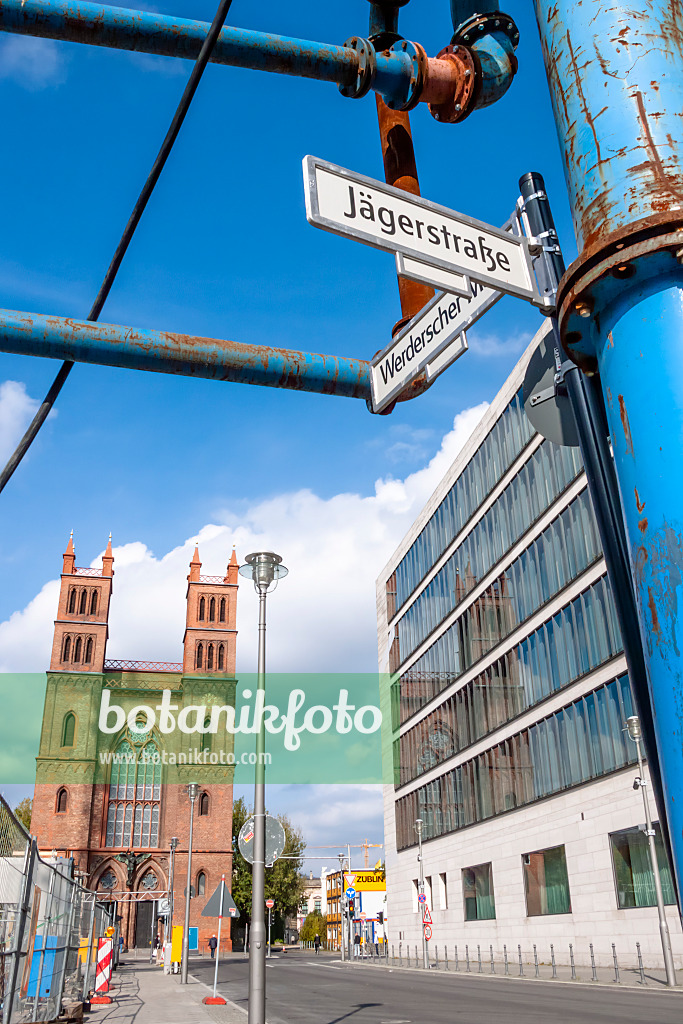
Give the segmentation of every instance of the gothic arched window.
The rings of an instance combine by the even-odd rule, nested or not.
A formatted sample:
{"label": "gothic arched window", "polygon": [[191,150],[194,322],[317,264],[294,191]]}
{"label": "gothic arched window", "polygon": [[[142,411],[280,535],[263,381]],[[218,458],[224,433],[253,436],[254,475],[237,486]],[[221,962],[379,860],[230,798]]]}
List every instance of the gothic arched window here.
{"label": "gothic arched window", "polygon": [[209,621],[215,621],[216,605],[215,598],[211,596],[209,603]]}
{"label": "gothic arched window", "polygon": [[86,614],[87,598],[87,593],[85,589],[81,593],[80,597],[79,610],[79,614]]}
{"label": "gothic arched window", "polygon": [[63,661],[68,663],[71,651],[71,638],[68,634],[64,639],[62,661]]}
{"label": "gothic arched window", "polygon": [[218,648],[217,665],[218,670],[223,670],[225,667],[225,656],[224,645],[220,644]]}
{"label": "gothic arched window", "polygon": [[62,740],[62,747],[73,747],[75,738],[76,718],[73,712],[66,713],[63,723]]}
{"label": "gothic arched window", "polygon": [[93,641],[92,637],[88,637],[85,644],[84,663],[89,664],[92,660]]}
{"label": "gothic arched window", "polygon": [[221,598],[219,608],[219,622],[225,622],[226,612],[226,603],[225,598]]}
{"label": "gothic arched window", "polygon": [[68,799],[67,789],[62,788],[57,792],[56,805],[56,813],[66,813],[67,809]]}
{"label": "gothic arched window", "polygon": [[203,644],[199,643],[197,646],[196,655],[196,668],[202,668],[203,664]]}
{"label": "gothic arched window", "polygon": [[206,667],[209,671],[213,669],[214,652],[214,648],[213,644],[209,644],[207,650],[207,660]]}
{"label": "gothic arched window", "polygon": [[161,761],[155,741],[148,741],[143,748],[135,750],[128,740],[123,740],[116,749],[111,771],[106,831],[106,847],[153,848],[158,847],[161,791]]}
{"label": "gothic arched window", "polygon": [[79,663],[81,659],[81,655],[82,641],[80,637],[77,637],[74,647],[73,663]]}
{"label": "gothic arched window", "polygon": [[201,896],[205,895],[206,887],[206,876],[204,872],[200,871],[197,876],[197,896]]}
{"label": "gothic arched window", "polygon": [[94,616],[97,612],[98,596],[98,591],[93,589],[90,604],[90,614]]}
{"label": "gothic arched window", "polygon": [[205,618],[205,598],[201,596],[199,603],[198,619],[202,622]]}
{"label": "gothic arched window", "polygon": [[207,816],[209,813],[209,798],[208,793],[204,792],[200,795],[199,802],[199,816]]}
{"label": "gothic arched window", "polygon": [[76,604],[77,592],[75,588],[72,588],[69,595],[68,612],[73,613],[75,612]]}

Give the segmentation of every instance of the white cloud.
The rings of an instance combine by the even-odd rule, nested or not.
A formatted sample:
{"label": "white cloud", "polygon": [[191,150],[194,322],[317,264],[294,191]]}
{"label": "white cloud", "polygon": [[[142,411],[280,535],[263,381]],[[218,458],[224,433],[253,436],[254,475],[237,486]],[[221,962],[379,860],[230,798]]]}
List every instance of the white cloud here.
{"label": "white cloud", "polygon": [[479,334],[472,331],[467,334],[470,347],[470,352],[476,356],[487,359],[494,358],[503,358],[508,359],[512,356],[517,356],[523,352],[529,344],[533,336],[531,332],[520,332],[503,336],[491,334]]}
{"label": "white cloud", "polygon": [[[375,578],[488,407],[484,403],[455,416],[454,424],[427,465],[403,479],[379,478],[371,496],[343,492],[325,500],[308,489],[282,494],[247,507],[242,514],[226,508],[215,523],[203,526],[197,534],[159,558],[141,541],[115,547],[115,590],[110,611],[110,639],[107,652],[112,659],[181,661],[185,611],[185,582],[195,540],[199,541],[204,574],[222,573],[234,543],[241,560],[251,550],[262,548],[278,551],[291,572],[268,601],[268,663],[270,671],[373,671],[376,667]],[[49,581],[27,607],[0,625],[0,671],[42,671],[48,664],[58,592],[58,581]],[[256,662],[257,598],[248,582],[242,581],[238,610],[238,670],[254,671]]]}
{"label": "white cloud", "polygon": [[40,404],[27,394],[25,386],[22,382],[8,380],[0,384],[0,463],[4,464],[12,453],[38,408]]}
{"label": "white cloud", "polygon": [[36,91],[60,84],[66,80],[66,62],[57,42],[48,39],[19,35],[7,34],[0,42],[0,79],[10,79],[16,84],[30,91]]}

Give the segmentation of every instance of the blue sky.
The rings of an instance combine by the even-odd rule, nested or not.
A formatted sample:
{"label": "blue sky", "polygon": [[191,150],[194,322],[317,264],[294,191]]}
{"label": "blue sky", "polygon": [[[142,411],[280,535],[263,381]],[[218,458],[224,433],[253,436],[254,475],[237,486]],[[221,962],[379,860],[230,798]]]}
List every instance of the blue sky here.
{"label": "blue sky", "polygon": [[[324,549],[328,572],[318,599],[333,623],[352,604],[364,609],[358,637],[358,670],[374,668],[374,579],[433,486],[453,444],[455,416],[492,399],[542,319],[521,300],[502,301],[469,334],[470,350],[422,398],[400,405],[390,417],[373,417],[360,401],[77,365],[47,425],[0,500],[0,624],[5,623],[5,667],[40,671],[55,593],[45,593],[39,628],[23,611],[57,574],[68,533],[75,531],[79,564],[88,564],[103,550],[109,530],[124,551],[116,566],[156,567],[175,552],[182,563],[186,545],[203,530],[214,561],[229,557],[230,541],[266,537],[277,546],[280,510],[288,524],[281,537],[294,549],[298,521],[301,546],[295,554],[300,579],[315,579]],[[386,343],[400,311],[392,256],[313,229],[305,221],[301,161],[307,152],[381,179],[382,168],[373,97],[345,100],[334,85],[210,65],[102,315],[103,321],[367,358]],[[10,36],[0,38],[0,93],[5,127],[3,244],[0,250],[0,303],[7,308],[85,317],[189,75],[190,62]],[[458,125],[439,125],[422,106],[411,115],[422,193],[431,199],[493,224],[503,224],[516,201],[518,176],[533,168],[545,176],[567,262],[576,252],[541,52],[530,2],[506,4],[520,27],[519,74],[505,99]],[[228,21],[235,25],[336,43],[367,30],[368,0],[248,4],[235,0]],[[6,456],[36,400],[43,396],[59,364],[34,358],[0,355],[0,452]],[[435,55],[451,38],[447,0],[415,0],[401,11],[401,31]],[[377,500],[377,481],[399,480],[410,498],[386,525],[377,546],[359,547],[368,500]],[[126,656],[175,658],[178,650],[145,649],[145,625],[130,619],[117,634]],[[335,572],[361,553],[364,597],[335,584]],[[158,11],[210,20],[215,6],[202,0],[155,4]],[[285,653],[286,632],[274,642],[273,657],[310,668],[303,647]],[[333,659],[354,645],[333,629],[324,646]],[[311,524],[327,519],[338,525],[321,543]],[[165,632],[150,615],[149,630],[160,645]],[[306,529],[293,513],[307,503]],[[126,601],[123,573],[116,595]]]}

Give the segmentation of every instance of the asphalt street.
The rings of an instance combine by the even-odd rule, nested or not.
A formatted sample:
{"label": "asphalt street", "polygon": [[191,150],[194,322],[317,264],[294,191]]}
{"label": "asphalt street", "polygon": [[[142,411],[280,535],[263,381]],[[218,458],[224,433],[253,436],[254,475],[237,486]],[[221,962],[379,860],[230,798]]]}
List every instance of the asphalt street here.
{"label": "asphalt street", "polygon": [[[592,1024],[622,1024],[626,1021],[647,1024],[679,1024],[683,1018],[683,992],[595,987],[548,982],[471,976],[465,977],[433,971],[426,973],[359,964],[344,964],[332,956],[322,955],[316,958],[312,952],[292,952],[272,957],[267,964],[267,1024],[433,1024]],[[231,957],[219,966],[219,991],[239,1006],[247,1008],[248,963],[245,957]],[[213,986],[214,966],[210,960],[190,962],[190,973],[204,984]]]}

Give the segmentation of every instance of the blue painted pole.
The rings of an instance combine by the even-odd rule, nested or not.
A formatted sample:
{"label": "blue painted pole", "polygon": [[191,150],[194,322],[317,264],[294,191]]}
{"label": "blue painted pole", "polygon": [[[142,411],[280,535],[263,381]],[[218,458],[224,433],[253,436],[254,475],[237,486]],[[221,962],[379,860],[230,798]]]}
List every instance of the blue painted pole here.
{"label": "blue painted pole", "polygon": [[369,364],[363,360],[282,349],[138,328],[76,320],[41,314],[0,310],[0,351],[11,353],[153,371],[232,382],[258,385],[362,399],[371,398]]}
{"label": "blue painted pole", "polygon": [[654,0],[635,8],[620,0],[607,6],[602,0],[586,0],[577,7],[572,0],[536,0],[537,16],[578,241],[583,253],[563,278],[558,298],[560,329],[567,353],[588,373],[600,372],[627,535],[658,748],[649,752],[651,772],[660,767],[679,896],[683,888],[683,646],[678,607],[683,598],[683,282],[683,174],[680,161],[683,144],[683,16],[680,5]]}

